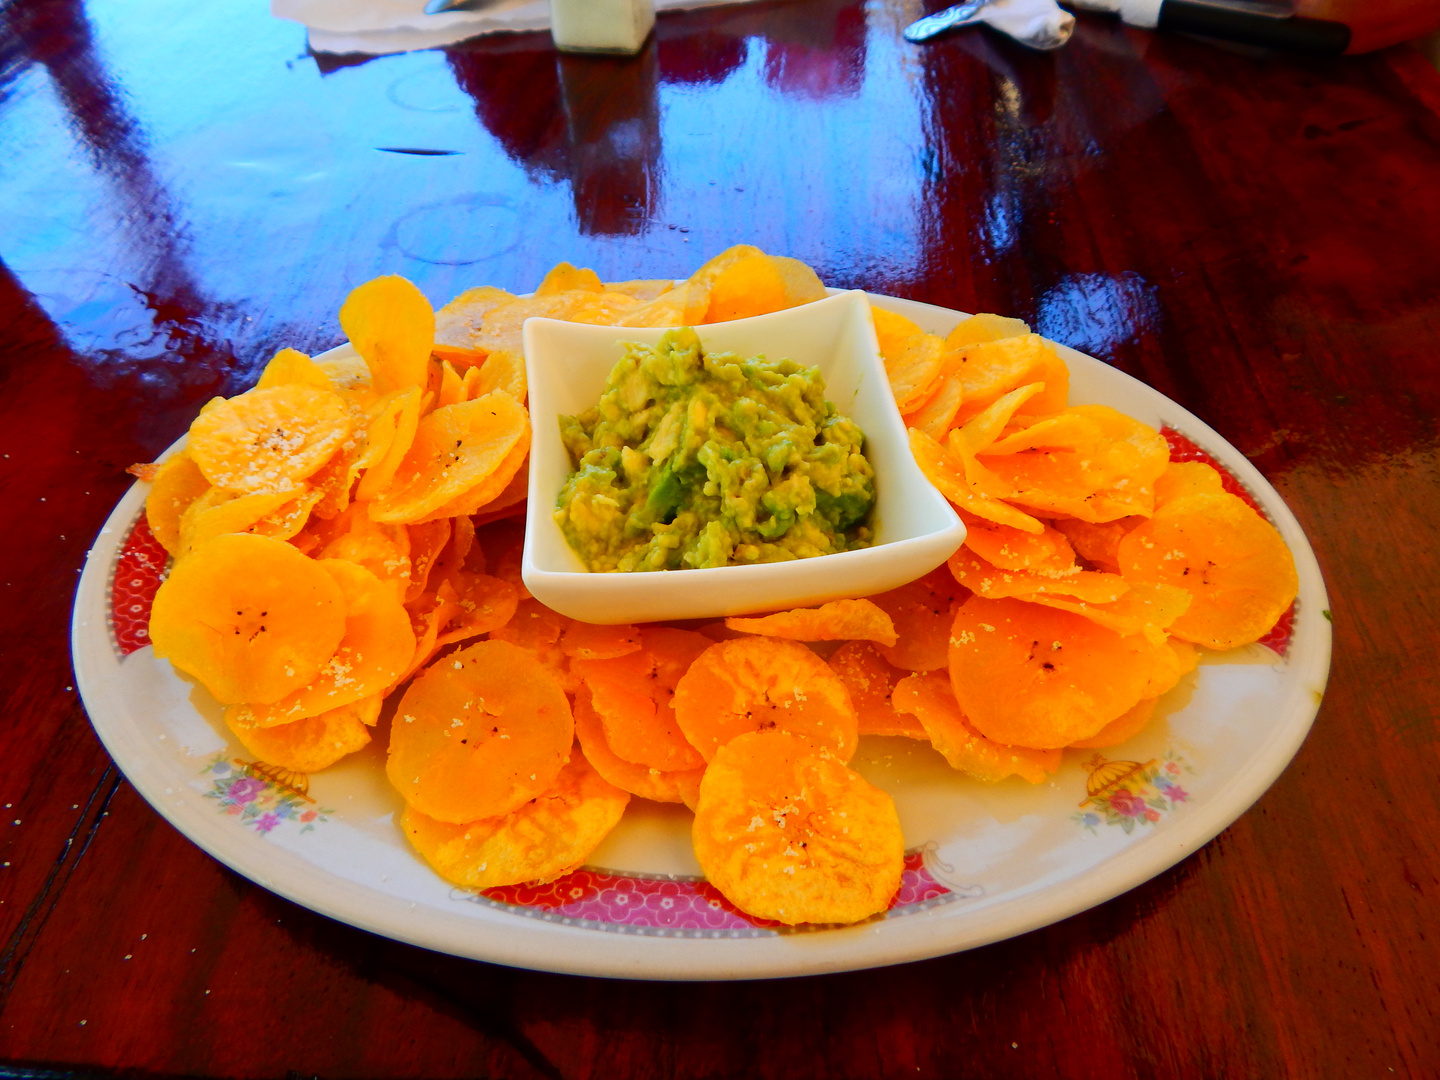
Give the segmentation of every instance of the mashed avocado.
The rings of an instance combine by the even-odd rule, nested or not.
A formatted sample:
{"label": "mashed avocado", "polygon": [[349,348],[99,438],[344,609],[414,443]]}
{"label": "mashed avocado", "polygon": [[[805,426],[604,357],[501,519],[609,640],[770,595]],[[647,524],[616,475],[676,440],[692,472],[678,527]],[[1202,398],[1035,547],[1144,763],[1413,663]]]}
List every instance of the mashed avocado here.
{"label": "mashed avocado", "polygon": [[872,538],[868,520],[875,498],[873,469],[862,453],[864,433],[825,399],[821,372],[785,359],[704,353],[693,328],[669,330],[655,347],[631,344],[609,375],[599,405],[581,415],[560,418],[561,435],[575,468],[559,494],[555,517],[568,541],[592,571],[633,571],[712,567],[788,560],[866,547]]}

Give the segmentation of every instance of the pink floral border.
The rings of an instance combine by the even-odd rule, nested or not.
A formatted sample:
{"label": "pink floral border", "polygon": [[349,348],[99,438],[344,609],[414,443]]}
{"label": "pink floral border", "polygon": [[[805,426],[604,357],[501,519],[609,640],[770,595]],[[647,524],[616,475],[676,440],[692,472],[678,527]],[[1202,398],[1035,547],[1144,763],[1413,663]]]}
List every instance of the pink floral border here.
{"label": "pink floral border", "polygon": [[[650,936],[696,938],[760,937],[830,928],[819,924],[794,927],[749,916],[738,910],[702,877],[639,877],[593,868],[583,868],[544,885],[519,885],[476,892],[456,889],[454,898],[534,918],[591,929]],[[924,867],[922,851],[906,854],[901,884],[887,911],[875,918],[890,918],[911,914],[961,897],[936,881]]]}

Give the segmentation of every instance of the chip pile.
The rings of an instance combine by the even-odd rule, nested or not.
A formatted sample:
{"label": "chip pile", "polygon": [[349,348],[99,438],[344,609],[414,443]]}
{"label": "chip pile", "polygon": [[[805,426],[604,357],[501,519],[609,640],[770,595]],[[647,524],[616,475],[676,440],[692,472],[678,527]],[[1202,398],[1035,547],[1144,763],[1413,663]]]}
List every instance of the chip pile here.
{"label": "chip pile", "polygon": [[133,470],[151,483],[146,517],[174,563],[153,604],[150,632],[157,654],[202,683],[223,706],[232,733],[258,760],[299,773],[318,772],[369,743],[372,729],[389,721],[388,778],[407,803],[400,825],[416,850],[446,879],[476,889],[555,879],[582,865],[636,796],[691,808],[695,854],[710,881],[743,912],[788,924],[857,922],[885,910],[899,886],[904,844],[893,800],[847,766],[865,734],[928,740],[954,768],[986,783],[1016,777],[1038,784],[1058,769],[1063,748],[1113,746],[1141,731],[1161,696],[1197,665],[1200,648],[1224,651],[1260,639],[1291,604],[1298,586],[1293,561],[1278,532],[1204,464],[1170,464],[1166,441],[1154,430],[1105,406],[1066,406],[1069,373],[1053,346],[1016,319],[974,315],[941,339],[892,312],[872,309],[883,358],[920,467],[965,519],[969,537],[946,565],[892,592],[805,609],[696,625],[595,626],[570,620],[529,597],[519,576],[530,430],[520,328],[531,315],[624,326],[686,326],[773,312],[827,295],[810,267],[742,245],[713,258],[688,279],[603,283],[594,272],[560,263],[528,298],[481,286],[437,311],[402,277],[377,278],[351,293],[339,318],[364,365],[280,350],[252,391],[205,405],[178,455]]}

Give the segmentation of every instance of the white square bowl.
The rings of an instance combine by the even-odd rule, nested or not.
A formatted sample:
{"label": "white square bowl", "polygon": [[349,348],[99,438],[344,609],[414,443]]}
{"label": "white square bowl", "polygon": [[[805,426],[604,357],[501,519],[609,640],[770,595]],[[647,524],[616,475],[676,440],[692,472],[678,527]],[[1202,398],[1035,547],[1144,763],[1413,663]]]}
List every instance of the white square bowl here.
{"label": "white square bowl", "polygon": [[542,603],[571,618],[602,625],[718,617],[787,609],[882,592],[919,577],[944,561],[962,543],[966,530],[947,501],[929,483],[914,462],[881,359],[865,292],[851,291],[780,312],[696,327],[705,351],[786,357],[806,366],[819,366],[825,380],[826,396],[841,414],[854,418],[866,436],[865,452],[876,473],[875,540],[870,548],[777,563],[668,571],[591,573],[568,544],[553,515],[559,493],[573,466],[560,438],[559,416],[578,414],[596,405],[626,342],[657,344],[665,329],[612,327],[533,318],[524,322],[523,337],[533,430],[522,576],[527,588]]}

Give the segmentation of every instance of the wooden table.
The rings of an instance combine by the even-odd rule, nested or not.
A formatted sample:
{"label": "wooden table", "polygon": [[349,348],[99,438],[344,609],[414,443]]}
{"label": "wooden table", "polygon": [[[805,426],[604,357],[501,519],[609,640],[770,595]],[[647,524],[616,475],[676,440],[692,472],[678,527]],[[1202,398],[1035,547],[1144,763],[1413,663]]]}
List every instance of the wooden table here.
{"label": "wooden table", "polygon": [[[0,1058],[13,1065],[151,1076],[1216,1076],[1432,1076],[1440,1069],[1440,812],[1436,604],[1440,589],[1440,77],[1407,49],[1325,63],[1251,54],[1084,17],[1067,48],[1040,55],[978,30],[912,48],[898,34],[920,8],[897,0],[793,0],[662,17],[652,44],[634,61],[557,56],[541,34],[375,59],[308,55],[302,30],[250,4],[20,0],[0,8],[0,490],[5,501],[0,802]],[[123,467],[155,457],[213,394],[242,390],[281,344],[315,353],[338,341],[337,309],[348,288],[374,274],[401,272],[438,301],[479,282],[527,291],[561,257],[615,278],[688,274],[703,259],[740,240],[809,261],[828,284],[1013,315],[1148,382],[1216,427],[1270,478],[1306,527],[1326,575],[1334,610],[1335,666],[1316,725],[1294,762],[1254,808],[1203,850],[1130,893],[1060,924],[968,953],[882,970],[786,981],[724,984],[619,983],[514,970],[430,954],[331,922],[246,882],[187,841],[138,797],[103,752],[73,688],[66,625],[78,570],[102,521],[129,483]]]}

